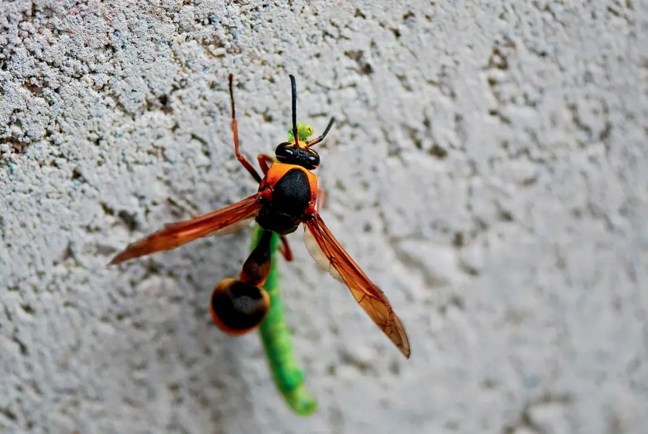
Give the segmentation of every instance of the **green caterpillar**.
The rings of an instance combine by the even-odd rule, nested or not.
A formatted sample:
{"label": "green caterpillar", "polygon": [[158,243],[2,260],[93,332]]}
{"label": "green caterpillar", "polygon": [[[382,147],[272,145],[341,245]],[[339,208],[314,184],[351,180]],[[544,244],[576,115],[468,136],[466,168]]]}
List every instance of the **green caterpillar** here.
{"label": "green caterpillar", "polygon": [[[271,270],[263,287],[268,293],[270,300],[270,306],[267,314],[259,329],[263,346],[274,381],[289,407],[296,413],[300,415],[309,415],[314,413],[317,407],[317,401],[305,388],[304,382],[305,378],[304,373],[299,367],[293,352],[292,338],[285,321],[283,305],[280,296],[280,278],[277,263],[277,253],[280,236],[273,232],[270,245],[271,259]],[[253,236],[252,249],[256,247],[263,231],[260,227],[256,225]]]}

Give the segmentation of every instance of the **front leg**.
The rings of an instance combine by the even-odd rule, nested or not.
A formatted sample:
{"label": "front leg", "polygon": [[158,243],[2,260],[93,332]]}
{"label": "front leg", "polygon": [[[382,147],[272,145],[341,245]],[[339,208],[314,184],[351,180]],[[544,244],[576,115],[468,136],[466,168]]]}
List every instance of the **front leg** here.
{"label": "front leg", "polygon": [[233,91],[233,75],[229,74],[228,78],[229,82],[229,88],[231,107],[231,127],[233,136],[235,155],[237,159],[252,176],[259,184],[262,179],[261,177],[244,155],[240,153],[239,146],[238,126],[237,122]]}
{"label": "front leg", "polygon": [[271,165],[274,164],[275,160],[271,155],[260,153],[257,157],[258,163],[262,170],[264,175],[266,175]]}

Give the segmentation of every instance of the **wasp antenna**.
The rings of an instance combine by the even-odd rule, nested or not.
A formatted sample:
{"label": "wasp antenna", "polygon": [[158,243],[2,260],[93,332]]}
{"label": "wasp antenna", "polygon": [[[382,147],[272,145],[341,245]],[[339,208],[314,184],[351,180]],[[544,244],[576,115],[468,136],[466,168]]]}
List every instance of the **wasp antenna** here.
{"label": "wasp antenna", "polygon": [[231,72],[228,76],[229,86],[229,90],[231,106],[232,119],[236,118],[235,110],[235,106],[233,92],[233,75]]}
{"label": "wasp antenna", "polygon": [[315,145],[323,140],[328,133],[332,126],[336,118],[332,117],[329,122],[323,133],[318,137],[310,141],[307,146],[310,147]]}
{"label": "wasp antenna", "polygon": [[291,83],[292,105],[292,123],[293,135],[296,145],[299,145],[299,139],[297,127],[297,98],[296,81],[294,76],[291,73],[289,76]]}

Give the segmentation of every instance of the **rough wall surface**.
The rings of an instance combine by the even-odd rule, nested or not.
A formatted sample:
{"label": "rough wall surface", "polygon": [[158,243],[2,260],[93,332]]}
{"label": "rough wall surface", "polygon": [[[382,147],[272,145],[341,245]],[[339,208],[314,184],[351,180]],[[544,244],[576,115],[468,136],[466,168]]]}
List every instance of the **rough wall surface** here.
{"label": "rough wall surface", "polygon": [[[184,1],[17,1],[0,3],[0,432],[214,433],[644,433],[648,422],[648,29],[648,3],[637,1],[556,2],[519,0],[422,2],[279,2],[265,6]],[[249,232],[198,241],[177,250],[106,269],[107,260],[126,244],[168,222],[221,207],[255,191],[254,183],[233,158],[225,77],[234,72],[242,145],[247,156],[271,151],[285,136],[290,114],[288,72],[298,77],[299,116],[321,130],[331,114],[339,119],[322,151],[321,184],[328,190],[324,218],[369,275],[384,289],[409,330],[413,353],[407,362],[373,325],[340,284],[319,272],[302,246],[300,232],[291,237],[297,260],[282,266],[285,303],[309,389],[319,398],[320,409],[312,418],[298,418],[287,409],[274,390],[256,333],[238,339],[222,335],[209,321],[208,301],[212,286],[223,277],[236,274],[246,255]]]}

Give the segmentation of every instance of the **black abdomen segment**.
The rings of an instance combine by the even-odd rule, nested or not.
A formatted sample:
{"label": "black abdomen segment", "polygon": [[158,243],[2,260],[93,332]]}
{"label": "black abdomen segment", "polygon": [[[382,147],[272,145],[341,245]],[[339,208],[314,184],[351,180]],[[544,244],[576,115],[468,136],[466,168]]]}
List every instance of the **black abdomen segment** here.
{"label": "black abdomen segment", "polygon": [[295,231],[303,219],[305,212],[309,205],[311,194],[309,182],[307,175],[301,170],[297,169],[291,169],[274,185],[272,198],[269,202],[262,205],[256,220],[259,225],[265,229],[282,234],[287,234]]}

